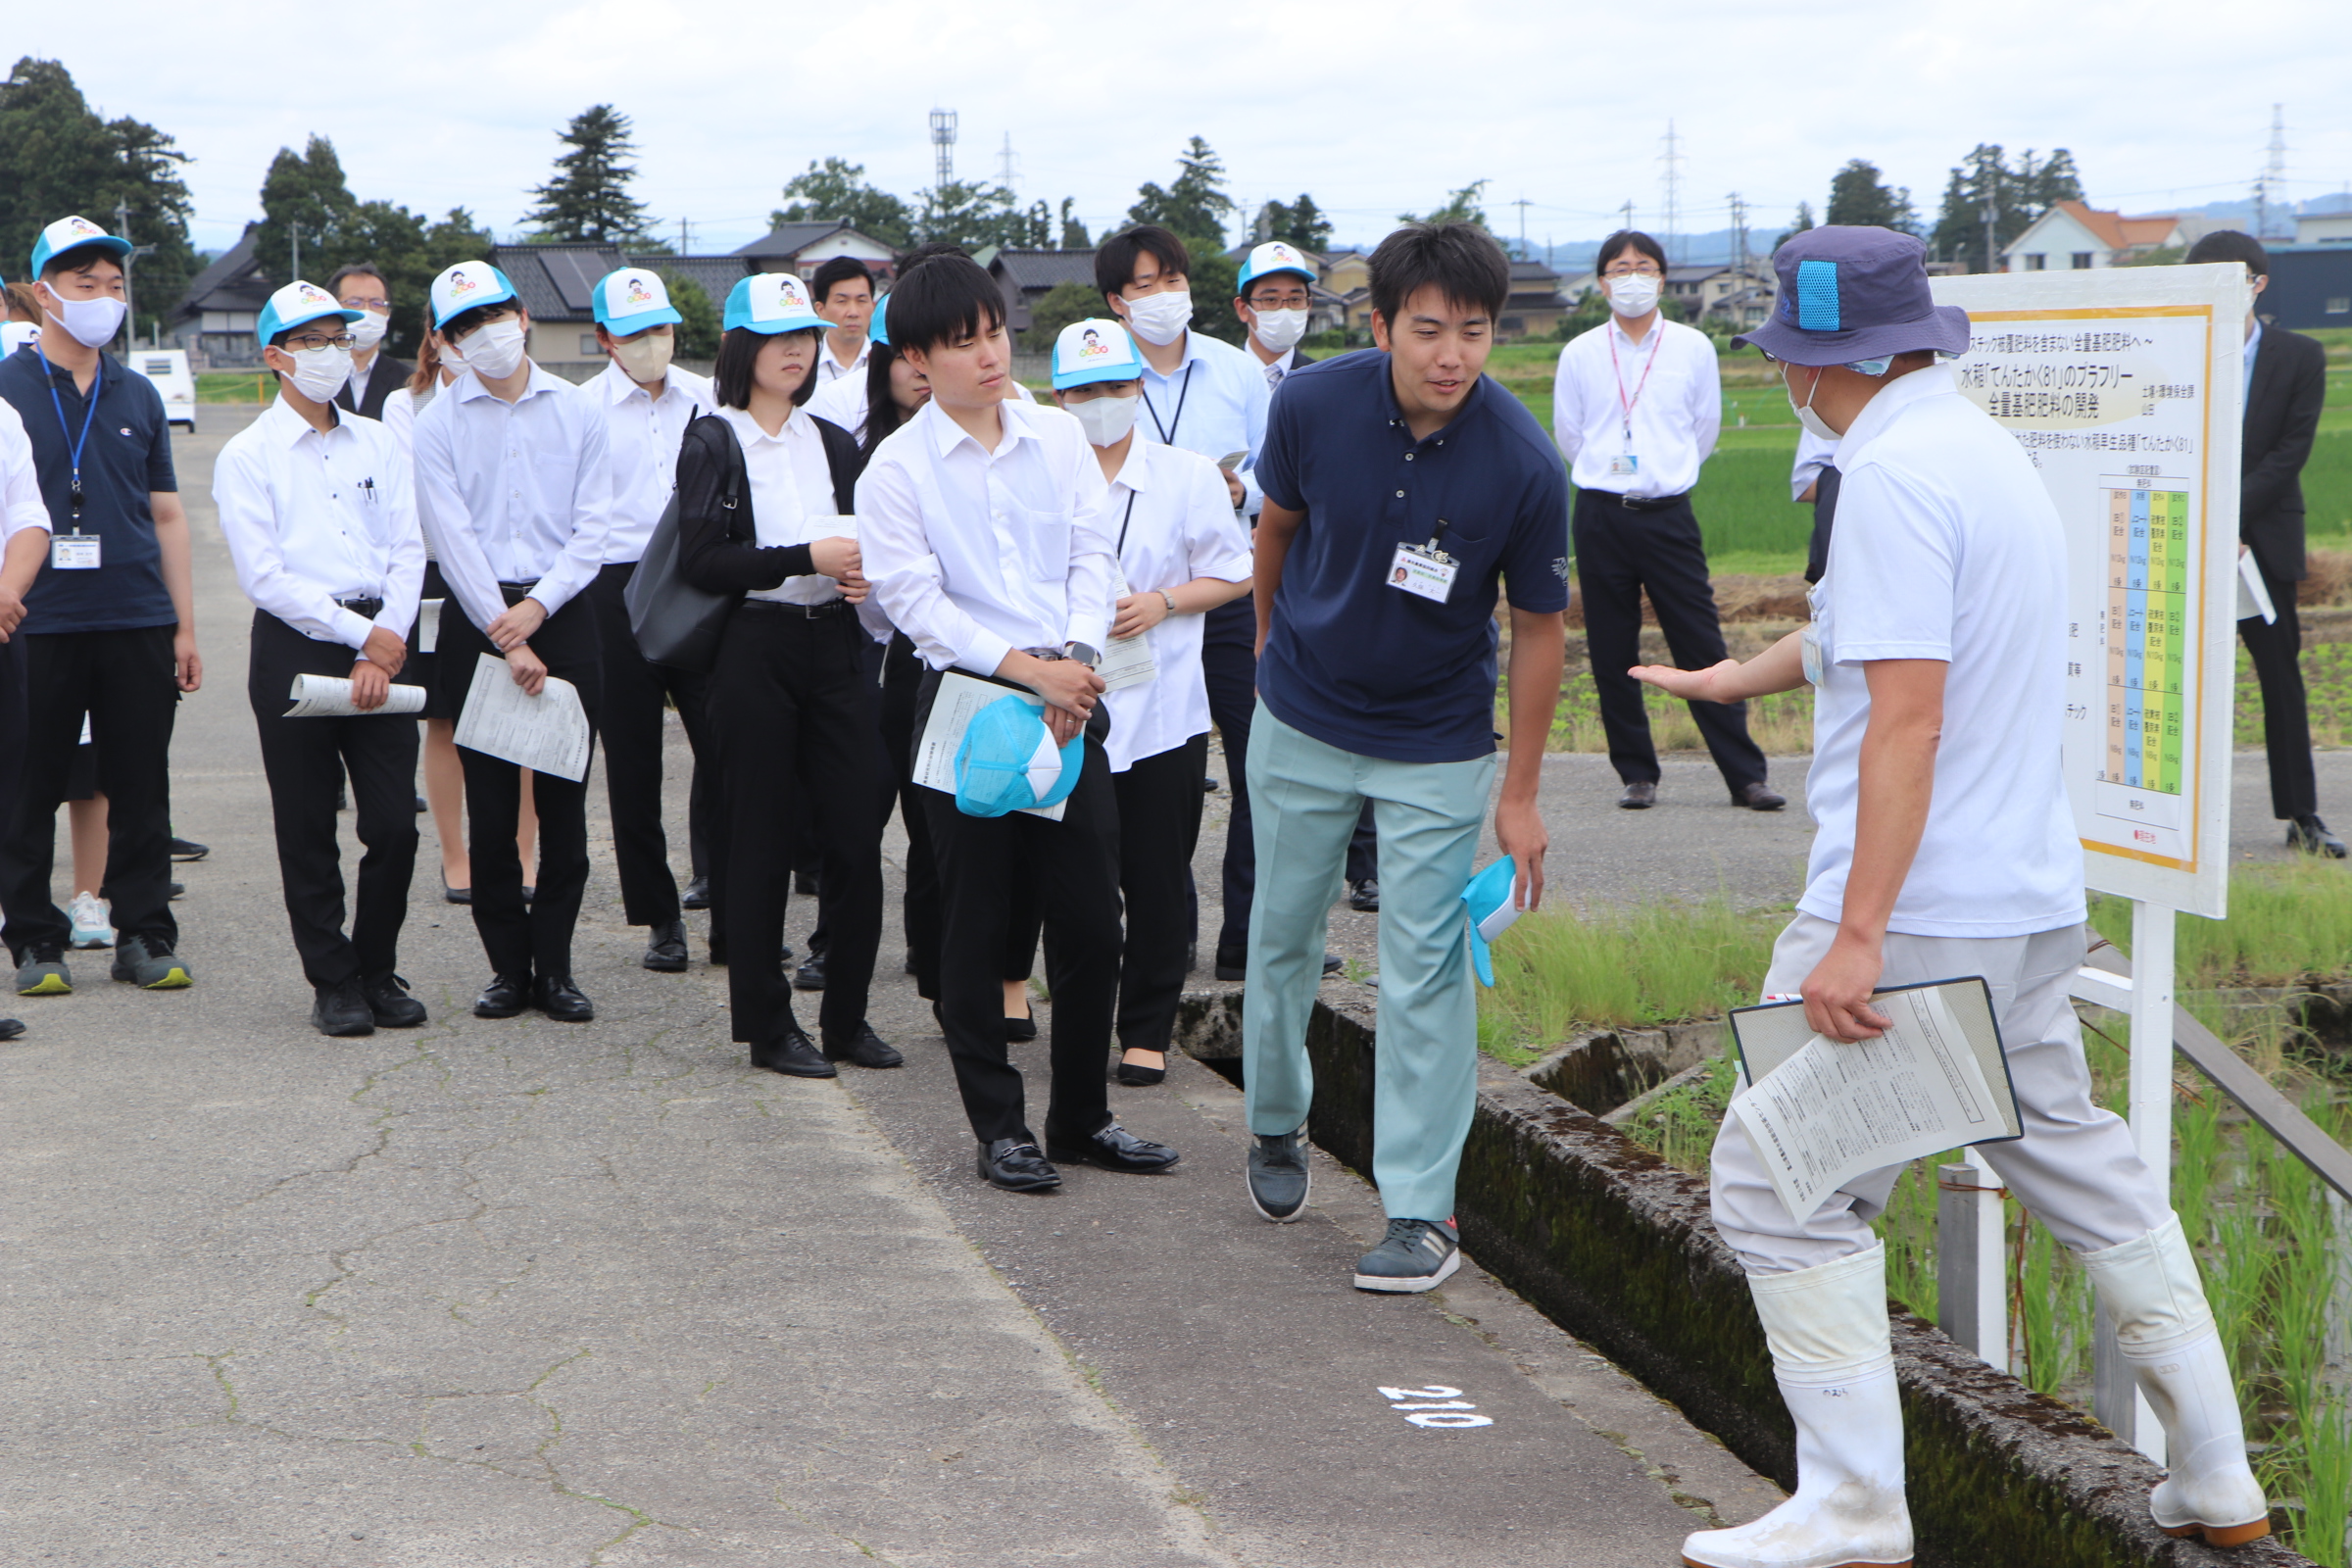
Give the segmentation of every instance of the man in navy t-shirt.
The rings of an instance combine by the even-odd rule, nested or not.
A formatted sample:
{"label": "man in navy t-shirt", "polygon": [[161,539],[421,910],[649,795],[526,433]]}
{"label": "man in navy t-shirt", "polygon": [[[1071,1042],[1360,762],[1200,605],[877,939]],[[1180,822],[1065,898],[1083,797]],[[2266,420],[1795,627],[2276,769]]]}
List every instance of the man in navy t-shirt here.
{"label": "man in navy t-shirt", "polygon": [[1250,930],[1245,1034],[1252,1202],[1271,1221],[1295,1218],[1307,1198],[1303,1132],[1313,1089],[1303,1039],[1318,981],[1327,910],[1340,892],[1347,844],[1364,800],[1374,802],[1382,881],[1374,1172],[1391,1222],[1384,1242],[1356,1265],[1357,1288],[1396,1293],[1431,1290],[1458,1267],[1453,1183],[1475,1100],[1476,1015],[1462,905],[1494,774],[1497,584],[1506,587],[1511,614],[1510,755],[1494,818],[1499,845],[1517,860],[1516,903],[1532,908],[1540,899],[1547,839],[1536,795],[1562,672],[1569,494],[1562,462],[1542,429],[1512,395],[1481,375],[1509,285],[1508,259],[1481,227],[1410,224],[1388,237],[1369,260],[1376,351],[1306,366],[1285,379],[1274,400],[1255,474],[1266,496],[1257,534],[1258,693],[1248,762],[1258,871]]}

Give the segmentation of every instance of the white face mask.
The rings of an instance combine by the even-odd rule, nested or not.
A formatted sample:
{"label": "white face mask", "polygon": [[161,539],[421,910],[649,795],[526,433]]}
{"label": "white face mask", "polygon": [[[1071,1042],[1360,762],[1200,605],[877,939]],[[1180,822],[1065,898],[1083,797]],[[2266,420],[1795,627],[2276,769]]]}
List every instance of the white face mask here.
{"label": "white face mask", "polygon": [[347,323],[346,328],[354,340],[355,347],[361,350],[372,350],[385,336],[388,326],[388,317],[369,311],[362,310],[358,320]]}
{"label": "white face mask", "polygon": [[1611,308],[1618,316],[1630,318],[1644,316],[1656,307],[1660,292],[1659,279],[1637,273],[1608,279],[1609,301]]}
{"label": "white face mask", "polygon": [[99,348],[113,341],[128,310],[125,302],[119,298],[104,296],[92,299],[68,299],[48,289],[57,306],[53,311],[44,306],[44,312],[67,332],[85,347]]}
{"label": "white face mask", "polygon": [[1309,314],[1308,310],[1301,308],[1282,310],[1258,309],[1254,311],[1253,334],[1269,352],[1281,356],[1293,347],[1305,335]]}
{"label": "white face mask", "polygon": [[1102,448],[1115,444],[1128,435],[1133,427],[1140,399],[1134,395],[1103,395],[1088,401],[1068,404],[1065,410],[1079,420],[1092,446]]}
{"label": "white face mask", "polygon": [[303,350],[281,350],[295,361],[295,368],[285,376],[295,390],[311,401],[323,404],[331,401],[349,380],[352,364],[351,350],[329,346]]}
{"label": "white face mask", "polygon": [[462,339],[462,362],[479,376],[489,379],[502,379],[514,373],[523,364],[525,329],[520,319],[511,318],[486,323]]}
{"label": "white face mask", "polygon": [[1129,324],[1138,336],[1155,346],[1166,346],[1178,340],[1186,330],[1194,313],[1191,295],[1188,290],[1157,293],[1127,302]]}
{"label": "white face mask", "polygon": [[1818,438],[1834,442],[1841,440],[1841,433],[1832,428],[1811,405],[1818,388],[1820,374],[1816,373],[1813,385],[1809,388],[1805,403],[1801,406],[1797,404],[1791,387],[1786,389],[1789,404],[1803,429]]}
{"label": "white face mask", "polygon": [[674,349],[674,337],[652,333],[632,341],[615,341],[612,348],[613,356],[627,375],[635,382],[648,385],[664,379]]}

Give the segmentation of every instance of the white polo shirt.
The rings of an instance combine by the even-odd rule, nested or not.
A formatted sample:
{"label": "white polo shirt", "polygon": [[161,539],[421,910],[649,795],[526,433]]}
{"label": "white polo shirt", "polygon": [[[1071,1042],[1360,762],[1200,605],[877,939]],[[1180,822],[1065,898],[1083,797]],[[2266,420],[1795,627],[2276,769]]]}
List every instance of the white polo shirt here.
{"label": "white polo shirt", "polygon": [[[1102,512],[1126,580],[1137,594],[1175,588],[1201,577],[1244,582],[1253,573],[1250,546],[1233,511],[1224,478],[1209,460],[1183,450],[1138,440],[1132,443],[1118,475],[1110,483]],[[1145,633],[1156,668],[1152,681],[1104,694],[1111,724],[1104,750],[1112,772],[1126,771],[1135,761],[1169,751],[1207,731],[1211,723],[1201,661],[1203,615],[1171,614]]]}
{"label": "white polo shirt", "polygon": [[20,416],[13,406],[0,399],[0,547],[25,528],[54,531],[40,491],[34,453]]}
{"label": "white polo shirt", "polygon": [[1171,374],[1163,375],[1145,362],[1143,376],[1143,406],[1138,411],[1135,427],[1141,437],[1199,453],[1214,463],[1236,452],[1244,453],[1242,478],[1245,491],[1242,514],[1255,516],[1263,502],[1250,468],[1263,445],[1270,396],[1265,366],[1247,350],[1188,329],[1184,357]]}
{"label": "white polo shirt", "polygon": [[1807,807],[1817,825],[1800,910],[1838,921],[1854,846],[1861,745],[1871,712],[1865,663],[1885,660],[1936,660],[1949,664],[1928,822],[1887,929],[1911,935],[1983,938],[2028,935],[2083,921],[2082,861],[2061,774],[2067,564],[2061,520],[2030,460],[2014,438],[1956,390],[1947,368],[1934,367],[1902,376],[1872,398],[1839,446],[1841,484],[1826,574],[1811,594],[1825,678],[1816,694],[1814,760],[1807,781]]}
{"label": "white polo shirt", "polygon": [[667,369],[659,399],[627,375],[616,363],[612,362],[586,385],[604,408],[612,468],[612,519],[605,550],[606,564],[632,564],[642,559],[652,533],[674,489],[678,455],[685,428],[697,414],[714,411],[710,379],[673,367]]}
{"label": "white polo shirt", "polygon": [[888,619],[909,637],[930,666],[993,674],[1009,652],[1080,642],[1101,650],[1109,627],[1115,525],[1103,514],[1107,486],[1078,420],[1058,409],[1007,399],[1000,405],[1004,436],[991,452],[929,402],[879,446],[858,484],[857,501],[863,569]]}
{"label": "white polo shirt", "polygon": [[[408,463],[384,424],[337,408],[337,423],[322,433],[279,398],[224,445],[215,466],[213,496],[240,587],[255,606],[313,639],[362,648],[372,630],[380,627],[405,641],[416,619],[424,556]],[[380,597],[383,607],[371,620],[338,605],[337,601]]]}
{"label": "white polo shirt", "polygon": [[1705,333],[1660,317],[1638,345],[1627,334],[1616,315],[1562,346],[1555,376],[1552,432],[1570,464],[1573,485],[1641,499],[1681,495],[1696,485],[1704,460],[1713,452],[1721,425],[1720,376],[1716,349]]}

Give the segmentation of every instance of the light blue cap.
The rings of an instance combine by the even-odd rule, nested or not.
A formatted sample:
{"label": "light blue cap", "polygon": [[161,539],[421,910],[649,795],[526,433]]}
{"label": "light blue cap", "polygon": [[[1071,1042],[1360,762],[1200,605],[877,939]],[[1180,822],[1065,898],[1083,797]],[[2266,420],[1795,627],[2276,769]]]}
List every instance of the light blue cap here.
{"label": "light blue cap", "polygon": [[956,808],[968,815],[993,818],[1013,811],[1054,806],[1069,797],[1084,767],[1083,733],[1056,749],[1038,708],[1017,695],[1008,695],[982,708],[971,719],[955,760]]}
{"label": "light blue cap", "polygon": [[888,346],[890,341],[886,325],[886,312],[889,298],[887,294],[877,301],[869,320],[868,336],[870,343]]}
{"label": "light blue cap", "polygon": [[1246,296],[1250,285],[1258,278],[1278,272],[1296,272],[1311,284],[1318,282],[1318,275],[1302,252],[1286,242],[1270,241],[1254,246],[1246,260],[1239,277],[1237,295]]}
{"label": "light blue cap", "polygon": [[661,276],[643,268],[622,268],[600,279],[592,291],[593,319],[616,336],[627,336],[662,324],[680,325],[682,318],[672,305]]}
{"label": "light blue cap", "polygon": [[256,329],[256,342],[266,348],[278,334],[315,320],[331,317],[347,324],[360,318],[364,312],[345,308],[322,288],[299,279],[280,287],[270,295],[259,317]]}
{"label": "light blue cap", "polygon": [[1108,380],[1132,380],[1143,375],[1143,366],[1139,353],[1124,326],[1112,318],[1089,318],[1070,323],[1056,337],[1053,359],[1052,387],[1058,390]]}
{"label": "light blue cap", "polygon": [[743,277],[731,289],[724,308],[723,329],[745,328],[766,335],[829,328],[831,324],[815,313],[801,279],[790,272],[761,272]]}
{"label": "light blue cap", "polygon": [[53,258],[84,248],[99,248],[119,261],[133,249],[128,241],[116,237],[85,218],[72,216],[54,221],[42,229],[31,254],[31,276],[37,280]]}
{"label": "light blue cap", "polygon": [[516,295],[511,280],[500,269],[483,260],[457,263],[437,275],[430,287],[430,300],[436,331],[459,315],[483,306],[515,301]]}
{"label": "light blue cap", "polygon": [[1514,921],[1520,912],[1513,900],[1516,877],[1515,859],[1507,855],[1487,866],[1473,878],[1461,896],[1469,916],[1469,937],[1472,962],[1480,982],[1491,988],[1495,983],[1489,944]]}

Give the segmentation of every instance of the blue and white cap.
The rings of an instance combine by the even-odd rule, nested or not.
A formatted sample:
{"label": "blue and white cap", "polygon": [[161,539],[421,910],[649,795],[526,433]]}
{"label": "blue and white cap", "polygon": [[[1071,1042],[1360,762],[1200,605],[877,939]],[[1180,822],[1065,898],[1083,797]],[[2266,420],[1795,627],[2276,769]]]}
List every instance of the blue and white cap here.
{"label": "blue and white cap", "polygon": [[723,329],[747,328],[763,336],[830,327],[830,323],[815,314],[801,278],[789,272],[760,272],[744,277],[732,287],[724,307]]}
{"label": "blue and white cap", "polygon": [[611,273],[597,283],[593,291],[593,314],[595,321],[616,336],[626,336],[658,325],[681,323],[682,318],[672,306],[661,276],[643,268],[623,268]]}
{"label": "blue and white cap", "polygon": [[256,330],[258,343],[266,347],[279,334],[317,319],[332,317],[345,324],[360,319],[364,312],[345,308],[321,287],[299,279],[281,287],[270,294],[259,318]]}
{"label": "blue and white cap", "polygon": [[1514,858],[1505,855],[1474,877],[1461,897],[1468,912],[1471,958],[1479,981],[1490,988],[1495,983],[1489,945],[1518,919],[1521,912],[1515,899],[1516,866]]}
{"label": "blue and white cap", "polygon": [[1062,328],[1055,341],[1053,359],[1052,385],[1056,391],[1102,381],[1138,379],[1144,371],[1139,353],[1124,326],[1112,318],[1090,318],[1074,322]]}
{"label": "blue and white cap", "polygon": [[1311,285],[1318,280],[1318,274],[1303,253],[1286,241],[1271,241],[1255,246],[1250,253],[1240,273],[1237,294],[1246,296],[1251,284],[1260,277],[1279,272],[1296,272]]}
{"label": "blue and white cap", "polygon": [[42,229],[31,253],[31,275],[38,279],[53,259],[85,248],[99,248],[118,260],[129,254],[132,248],[128,241],[111,235],[99,225],[80,216],[71,216],[54,221]]}
{"label": "blue and white cap", "polygon": [[436,330],[462,313],[487,305],[515,301],[516,295],[510,279],[498,268],[485,261],[467,261],[453,265],[436,277],[430,287],[430,302]]}
{"label": "blue and white cap", "polygon": [[985,706],[972,717],[954,762],[957,809],[968,815],[993,818],[1012,811],[1052,807],[1069,796],[1084,769],[1084,733],[1056,748],[1037,707],[1017,695],[1008,695]]}

